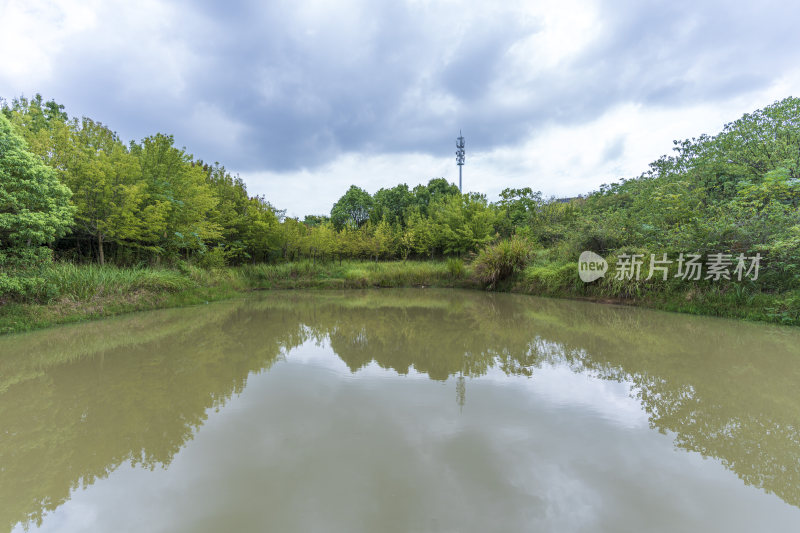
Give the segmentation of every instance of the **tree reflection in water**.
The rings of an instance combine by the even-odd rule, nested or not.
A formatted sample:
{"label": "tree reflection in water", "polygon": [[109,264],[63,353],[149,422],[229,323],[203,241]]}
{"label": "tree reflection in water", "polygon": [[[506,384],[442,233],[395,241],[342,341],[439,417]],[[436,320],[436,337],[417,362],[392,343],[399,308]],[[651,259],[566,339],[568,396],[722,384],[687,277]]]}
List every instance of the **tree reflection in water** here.
{"label": "tree reflection in water", "polygon": [[543,365],[562,365],[597,378],[629,383],[654,429],[674,435],[676,446],[718,459],[745,482],[777,495],[789,504],[800,507],[800,395],[800,332],[792,329],[599,305],[462,291],[388,290],[356,292],[272,293],[259,298],[186,309],[159,311],[0,339],[0,524],[10,530],[17,523],[41,523],[42,516],[68,500],[71,491],[103,478],[124,462],[152,469],[166,467],[204,422],[208,409],[218,409],[245,388],[249,374],[267,369],[292,349],[308,341],[326,342],[353,373],[372,363],[404,375],[412,369],[434,380],[454,379],[459,408],[466,402],[466,378],[478,378],[494,368],[508,375],[531,377]]}

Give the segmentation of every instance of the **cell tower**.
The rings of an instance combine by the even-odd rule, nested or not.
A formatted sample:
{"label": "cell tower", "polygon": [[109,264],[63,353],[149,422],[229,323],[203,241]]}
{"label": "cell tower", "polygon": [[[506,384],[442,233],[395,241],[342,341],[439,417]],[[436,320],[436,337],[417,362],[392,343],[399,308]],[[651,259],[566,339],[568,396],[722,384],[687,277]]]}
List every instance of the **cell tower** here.
{"label": "cell tower", "polygon": [[465,396],[466,392],[465,383],[465,379],[462,372],[458,377],[456,381],[456,389],[457,403],[459,406],[461,412],[463,412],[463,407],[465,403]]}
{"label": "cell tower", "polygon": [[456,140],[456,161],[459,168],[459,191],[462,192],[462,168],[465,162],[465,144],[464,137],[459,130],[459,136]]}

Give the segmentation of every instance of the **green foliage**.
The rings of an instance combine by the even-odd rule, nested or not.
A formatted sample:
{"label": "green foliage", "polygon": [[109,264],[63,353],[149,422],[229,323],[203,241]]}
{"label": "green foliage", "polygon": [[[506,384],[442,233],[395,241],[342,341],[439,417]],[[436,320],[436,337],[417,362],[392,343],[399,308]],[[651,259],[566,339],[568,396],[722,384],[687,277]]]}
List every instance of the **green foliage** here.
{"label": "green foliage", "polygon": [[373,205],[371,213],[371,219],[376,223],[383,220],[390,224],[394,224],[405,225],[405,215],[407,210],[414,202],[414,196],[411,192],[406,184],[401,184],[389,189],[383,188],[377,191],[373,197]]}
{"label": "green foliage", "polygon": [[206,250],[200,257],[198,261],[198,265],[207,269],[224,267],[228,262],[228,255],[223,247],[218,247]]}
{"label": "green foliage", "polygon": [[464,276],[466,269],[463,261],[459,258],[449,258],[446,263],[448,271],[452,277],[456,278],[460,278]]}
{"label": "green foliage", "polygon": [[141,172],[138,159],[131,155],[115,134],[103,125],[84,118],[79,125],[74,124],[70,132],[73,156],[66,162],[62,179],[74,192],[73,201],[77,210],[76,215],[77,229],[96,240],[100,265],[105,262],[104,243],[111,241],[132,241],[143,240],[148,230],[142,211],[146,188],[140,178]]}
{"label": "green foliage", "polygon": [[40,277],[27,275],[23,276],[18,275],[14,276],[10,276],[4,272],[0,272],[0,304],[5,305],[8,300],[17,301],[34,301],[40,299],[41,296],[45,296],[44,301],[46,301],[53,292],[48,287],[44,279]]}
{"label": "green foliage", "polygon": [[217,206],[218,202],[202,168],[192,164],[192,157],[183,150],[173,146],[174,140],[172,136],[158,134],[146,138],[139,144],[132,144],[131,151],[139,158],[142,174],[142,180],[146,185],[145,194],[147,206],[142,213],[148,232],[146,239],[150,245],[174,254],[205,250],[206,241],[219,239],[222,235],[222,228],[207,216]]}
{"label": "green foliage", "polygon": [[535,264],[527,267],[524,271],[522,278],[526,290],[538,294],[550,295],[557,296],[570,293],[580,281],[575,278],[576,264],[572,263],[553,262],[539,265]]}
{"label": "green foliage", "polygon": [[520,189],[506,188],[501,192],[498,204],[502,211],[502,231],[503,235],[508,236],[512,234],[516,227],[530,226],[533,220],[543,203],[541,192],[534,192],[530,187]]}
{"label": "green foliage", "polygon": [[334,205],[331,211],[331,220],[338,231],[346,226],[352,228],[360,228],[369,218],[373,202],[372,197],[364,190],[354,185],[352,185],[348,190]]}
{"label": "green foliage", "polygon": [[[249,195],[245,183],[218,163],[209,166],[175,145],[171,135],[157,134],[126,145],[106,126],[88,118],[70,119],[61,105],[37,95],[33,99],[18,98],[2,108],[0,132],[0,267],[13,268],[0,285],[2,298],[41,299],[60,292],[32,267],[55,258],[123,265],[180,266],[182,273],[201,283],[216,283],[212,273],[224,266],[275,263],[308,264],[313,271],[352,260],[381,261],[448,258],[437,267],[451,280],[466,278],[461,259],[479,253],[473,265],[477,279],[492,288],[507,278],[531,291],[561,295],[648,300],[681,310],[723,309],[731,315],[734,305],[750,307],[776,301],[769,319],[792,321],[796,299],[788,296],[800,289],[800,101],[790,97],[730,123],[719,133],[675,142],[672,155],[660,157],[639,177],[604,186],[585,197],[556,200],[526,187],[504,189],[495,204],[479,193],[463,194],[443,177],[411,188],[405,183],[370,194],[353,184],[325,216],[287,217],[262,197]],[[681,281],[631,283],[607,278],[587,286],[577,282],[573,262],[586,249],[612,260],[625,249],[658,254],[699,253],[762,254],[760,279],[745,286],[737,283],[697,284],[689,295]],[[333,286],[379,286],[411,282],[401,273],[379,276],[360,262],[359,267],[326,280]],[[318,275],[293,270],[294,280]],[[527,263],[529,250],[536,250],[533,263]]]}
{"label": "green foliage", "polygon": [[449,183],[445,178],[435,178],[430,180],[427,185],[418,185],[413,190],[414,199],[411,205],[417,208],[422,215],[427,216],[431,213],[431,205],[448,197],[456,196],[460,196],[461,193],[456,185]]}
{"label": "green foliage", "polygon": [[472,193],[458,196],[452,195],[443,197],[434,201],[429,207],[432,213],[431,220],[433,227],[434,244],[442,253],[459,255],[476,250],[481,246],[491,241],[494,236],[494,224],[496,220],[496,212],[483,195]]}
{"label": "green foliage", "polygon": [[121,296],[144,290],[155,292],[173,292],[187,288],[193,285],[192,281],[177,271],[164,269],[142,268],[120,268],[111,266],[85,265],[76,265],[68,263],[57,263],[41,271],[40,275],[46,285],[54,288],[54,296],[62,298],[67,298],[79,301],[86,301],[98,296],[116,295]]}
{"label": "green foliage", "polygon": [[180,259],[208,263],[207,250],[221,248],[226,264],[237,264],[250,260],[266,260],[277,253],[279,220],[277,211],[262,198],[249,196],[242,179],[230,175],[219,163],[211,166],[195,160],[183,149],[175,148],[172,136],[158,134],[127,146],[107,127],[88,118],[69,120],[62,106],[52,101],[46,102],[38,95],[31,100],[20,98],[3,108],[3,115],[9,117],[15,128],[27,141],[32,152],[53,169],[61,182],[73,191],[72,204],[75,210],[75,222],[72,232],[53,244],[65,256],[80,259],[93,256],[103,265],[108,255],[117,264],[174,262]]}
{"label": "green foliage", "polygon": [[517,236],[511,239],[502,241],[496,244],[485,247],[478,255],[473,264],[476,278],[491,289],[495,288],[498,282],[505,280],[514,274],[524,269],[528,262],[531,252],[530,244],[524,239]]}
{"label": "green foliage", "polygon": [[27,150],[24,140],[12,130],[12,126],[5,116],[0,115],[0,244],[1,258],[7,259],[12,256],[30,257],[31,249],[52,243],[55,239],[64,235],[73,221],[74,208],[69,203],[71,193],[68,188],[59,182],[54,171]]}
{"label": "green foliage", "polygon": [[316,227],[324,225],[330,221],[330,217],[322,215],[306,215],[303,220],[304,224],[309,227]]}
{"label": "green foliage", "polygon": [[282,244],[281,229],[278,217],[273,207],[262,197],[253,197],[248,200],[245,209],[245,222],[241,233],[242,239],[241,245],[236,241],[226,243],[227,249],[234,252],[238,249],[242,250],[234,257],[230,264],[238,264],[249,258],[260,261],[266,261]]}

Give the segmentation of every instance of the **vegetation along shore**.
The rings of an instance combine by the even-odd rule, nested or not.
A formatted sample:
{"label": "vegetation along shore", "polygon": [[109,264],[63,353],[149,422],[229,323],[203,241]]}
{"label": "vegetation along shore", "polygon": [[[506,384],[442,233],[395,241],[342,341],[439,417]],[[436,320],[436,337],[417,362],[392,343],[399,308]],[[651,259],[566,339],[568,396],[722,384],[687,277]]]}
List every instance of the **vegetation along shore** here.
{"label": "vegetation along shore", "polygon": [[[329,214],[290,218],[263,197],[249,195],[245,183],[220,165],[197,160],[168,135],[157,134],[126,145],[109,127],[88,118],[70,118],[60,104],[37,97],[6,102],[0,113],[0,334],[136,310],[203,303],[259,289],[437,286],[512,291],[537,295],[629,303],[668,310],[800,325],[800,99],[790,97],[730,122],[720,133],[675,142],[672,154],[656,160],[641,176],[612,184],[580,197],[559,201],[527,188],[504,190],[496,202],[478,193],[463,193],[442,177],[411,188],[404,183],[372,194],[354,184],[333,206]],[[588,283],[579,279],[578,257],[588,250],[606,261],[612,271]],[[726,266],[722,275],[685,276],[683,257],[715,258]],[[759,261],[757,272],[736,273],[737,258]],[[641,272],[620,272],[633,256],[641,258]]]}

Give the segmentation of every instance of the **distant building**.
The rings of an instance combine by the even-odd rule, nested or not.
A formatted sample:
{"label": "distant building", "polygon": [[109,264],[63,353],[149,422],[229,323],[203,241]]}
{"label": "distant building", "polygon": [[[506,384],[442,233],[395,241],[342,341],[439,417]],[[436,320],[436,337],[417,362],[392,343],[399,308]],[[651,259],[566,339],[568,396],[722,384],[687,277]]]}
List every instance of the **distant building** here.
{"label": "distant building", "polygon": [[584,197],[580,196],[579,196],[574,197],[556,198],[554,201],[558,203],[569,203],[575,200],[581,199]]}

